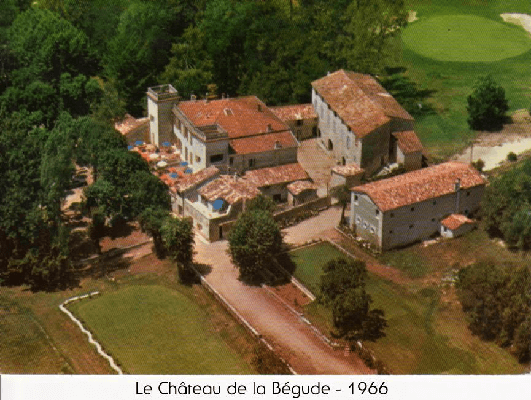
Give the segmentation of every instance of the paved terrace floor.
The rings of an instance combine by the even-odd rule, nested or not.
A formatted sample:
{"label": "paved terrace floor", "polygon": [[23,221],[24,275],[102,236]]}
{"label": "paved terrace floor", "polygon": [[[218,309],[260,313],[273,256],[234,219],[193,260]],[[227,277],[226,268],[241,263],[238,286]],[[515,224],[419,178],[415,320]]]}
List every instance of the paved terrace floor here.
{"label": "paved terrace floor", "polygon": [[[263,288],[245,285],[238,280],[238,270],[231,262],[227,251],[228,241],[220,241],[209,244],[196,239],[196,262],[207,264],[212,267],[212,271],[205,276],[206,280],[220,293],[224,296],[231,305],[267,340],[271,343],[283,358],[287,360],[296,372],[300,374],[366,374],[371,372],[355,354],[345,356],[342,350],[333,350],[314,334],[310,327],[297,316],[286,309],[277,299],[273,297]],[[339,220],[339,208],[332,208],[314,217],[286,230],[286,240],[291,243],[304,242],[314,237],[319,237],[319,233],[333,228]]]}
{"label": "paved terrace floor", "polygon": [[326,153],[318,144],[319,138],[313,138],[302,141],[297,154],[298,161],[307,172],[318,187],[318,192],[319,196],[323,197],[327,195],[327,187],[330,181],[331,176],[330,173],[332,167],[336,165],[333,157]]}

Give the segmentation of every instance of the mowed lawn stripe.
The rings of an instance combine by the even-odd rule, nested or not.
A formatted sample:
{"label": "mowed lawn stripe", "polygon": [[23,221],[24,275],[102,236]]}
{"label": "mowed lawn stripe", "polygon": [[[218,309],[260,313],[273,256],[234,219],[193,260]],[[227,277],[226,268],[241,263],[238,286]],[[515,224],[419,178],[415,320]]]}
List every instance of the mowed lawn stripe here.
{"label": "mowed lawn stripe", "polygon": [[118,291],[105,293],[100,297],[71,305],[71,309],[95,335],[100,342],[125,369],[127,373],[138,374],[240,374],[252,373],[249,367],[239,355],[225,343],[211,323],[208,313],[198,305],[179,292],[160,286],[132,286]]}

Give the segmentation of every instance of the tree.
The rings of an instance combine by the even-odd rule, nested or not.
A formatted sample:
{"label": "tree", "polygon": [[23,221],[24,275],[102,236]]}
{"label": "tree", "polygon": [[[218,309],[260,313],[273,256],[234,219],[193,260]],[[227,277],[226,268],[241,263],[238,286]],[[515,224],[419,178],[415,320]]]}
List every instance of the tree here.
{"label": "tree", "polygon": [[140,214],[139,219],[141,230],[149,235],[153,238],[153,242],[156,254],[158,258],[164,258],[166,254],[166,250],[162,238],[161,228],[166,218],[172,218],[166,209],[158,208],[150,208],[152,207],[146,209]]}
{"label": "tree", "polygon": [[376,309],[370,310],[371,296],[365,292],[365,281],[367,277],[367,271],[364,262],[348,260],[343,258],[337,258],[327,263],[323,269],[324,273],[321,278],[319,301],[332,309],[333,324],[336,330],[335,334],[348,340],[368,339],[373,340],[384,335],[382,330],[387,326],[382,310]]}
{"label": "tree", "polygon": [[95,248],[96,248],[97,254],[101,254],[100,239],[105,236],[105,214],[101,208],[99,208],[91,212],[92,218],[88,228],[88,233],[91,240]]}
{"label": "tree", "polygon": [[509,109],[508,102],[506,98],[504,89],[495,82],[492,76],[488,75],[478,79],[475,85],[473,93],[467,97],[467,109],[469,116],[467,121],[471,129],[478,130],[485,130],[492,131],[501,129],[506,118],[506,113]]}
{"label": "tree", "polygon": [[269,212],[264,210],[256,209],[242,213],[233,226],[229,234],[229,253],[233,262],[239,269],[240,275],[240,279],[250,282],[257,282],[262,276],[267,267],[276,261],[276,257],[280,252],[282,245],[282,236],[279,228]]}
{"label": "tree", "polygon": [[193,259],[194,247],[194,236],[192,220],[188,218],[176,218],[172,216],[165,219],[160,229],[161,237],[168,255],[177,265],[179,276],[182,282],[187,282],[192,278],[193,272],[191,268]]}
{"label": "tree", "polygon": [[333,187],[331,191],[331,195],[337,199],[340,206],[341,204],[342,209],[339,224],[344,226],[345,222],[345,211],[348,204],[350,202],[351,194],[350,188],[346,184],[339,186]]}
{"label": "tree", "polygon": [[513,267],[509,268],[485,263],[478,263],[460,270],[456,284],[458,295],[469,322],[469,329],[484,340],[495,340],[498,344],[511,350],[521,362],[527,362],[529,358],[529,349],[531,345],[531,336],[529,332],[529,317],[531,313],[531,269],[527,266]]}
{"label": "tree", "polygon": [[261,210],[268,212],[272,215],[277,208],[277,206],[271,197],[261,194],[246,203],[246,211]]}

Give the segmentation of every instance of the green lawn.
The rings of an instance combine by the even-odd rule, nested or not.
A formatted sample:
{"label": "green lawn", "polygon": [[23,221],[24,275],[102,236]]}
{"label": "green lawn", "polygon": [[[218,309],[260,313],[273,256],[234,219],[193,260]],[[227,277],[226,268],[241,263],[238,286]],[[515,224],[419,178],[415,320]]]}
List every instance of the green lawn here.
{"label": "green lawn", "polygon": [[423,19],[413,23],[404,31],[402,37],[406,47],[425,57],[441,61],[489,62],[497,61],[516,56],[525,52],[531,50],[531,36],[520,27],[499,22],[484,17],[473,15],[441,15]]}
{"label": "green lawn", "polygon": [[0,369],[2,373],[32,374],[50,374],[69,373],[73,372],[67,362],[55,348],[52,342],[30,311],[21,309],[17,305],[0,296]]}
{"label": "green lawn", "polygon": [[[441,289],[432,287],[419,289],[417,284],[416,288],[400,286],[369,273],[367,290],[374,300],[373,307],[383,309],[389,326],[385,330],[387,336],[375,342],[364,343],[396,374],[512,374],[525,372],[525,366],[519,365],[509,353],[492,343],[484,342],[472,335],[467,328],[464,315],[458,305],[448,306],[439,300]],[[291,252],[292,258],[296,265],[295,276],[308,286],[315,286],[322,272],[322,266],[328,259],[345,256],[329,244],[321,244]],[[330,312],[322,306],[314,302],[305,308],[305,313],[312,322],[325,332],[330,330]]]}
{"label": "green lawn", "polygon": [[[526,37],[527,33],[521,27],[503,22],[500,13],[520,13],[531,14],[531,3],[523,0],[475,0],[464,2],[457,0],[443,0],[435,2],[430,0],[408,0],[407,9],[416,11],[418,20],[409,24],[402,33],[402,52],[396,63],[407,68],[408,76],[422,88],[435,91],[430,101],[436,112],[416,118],[416,130],[424,145],[436,160],[442,160],[460,151],[477,135],[468,128],[467,121],[466,98],[472,92],[474,84],[478,76],[491,74],[497,82],[505,88],[511,112],[523,108],[528,109],[531,102],[531,75],[530,71],[531,59],[531,51],[527,50],[521,53],[530,42]],[[489,46],[482,46],[483,40],[461,40],[457,37],[444,40],[444,35],[452,34],[457,36],[466,35],[466,25],[460,24],[444,32],[444,23],[449,23],[468,20],[484,26],[489,25],[492,29],[477,31],[473,35],[489,35],[492,30],[499,32],[499,36],[489,41]],[[491,46],[494,40],[498,45],[507,39],[520,39],[512,41],[503,51]],[[444,58],[461,53],[457,61],[449,61]],[[464,47],[474,45],[473,51],[461,52]],[[470,57],[480,57],[475,60],[498,59],[498,61],[475,61]],[[423,34],[422,32],[433,28],[433,34]],[[444,57],[438,54],[450,51]],[[501,36],[502,31],[506,31],[506,35]]]}
{"label": "green lawn", "polygon": [[104,293],[100,297],[72,304],[71,309],[95,335],[105,348],[129,374],[247,374],[253,372],[228,339],[220,333],[222,327],[218,327],[206,309],[178,291],[156,285],[128,286],[117,291]]}

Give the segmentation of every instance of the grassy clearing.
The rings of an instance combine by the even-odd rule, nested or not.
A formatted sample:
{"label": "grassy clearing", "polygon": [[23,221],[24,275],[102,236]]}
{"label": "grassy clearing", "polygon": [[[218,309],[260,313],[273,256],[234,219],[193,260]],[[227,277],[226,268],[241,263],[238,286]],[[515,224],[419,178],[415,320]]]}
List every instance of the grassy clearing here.
{"label": "grassy clearing", "polygon": [[322,267],[330,261],[338,257],[345,258],[345,256],[341,253],[332,245],[326,242],[320,244],[314,245],[290,252],[291,259],[297,266],[294,272],[294,276],[300,281],[304,283],[313,293],[317,294],[319,291],[320,277],[323,272]]}
{"label": "grassy clearing", "polygon": [[29,373],[48,374],[69,373],[73,372],[69,365],[57,350],[43,329],[30,311],[21,309],[4,297],[0,297],[0,335],[1,339],[0,348],[0,372],[5,373]]}
{"label": "grassy clearing", "polygon": [[[526,371],[525,366],[519,365],[509,353],[492,343],[482,341],[470,333],[459,305],[441,301],[440,297],[446,289],[435,287],[423,287],[418,285],[409,287],[400,286],[369,273],[367,289],[374,301],[373,306],[384,310],[388,325],[385,337],[374,342],[366,342],[365,346],[369,348],[382,360],[386,363],[394,374],[512,374]],[[313,246],[295,251],[293,260],[297,266],[295,276],[300,269],[305,271],[297,276],[307,285],[315,285],[322,272],[320,258],[320,251],[327,258],[342,257],[342,253],[335,249],[330,250],[330,244]],[[324,332],[330,331],[330,311],[315,302],[305,307],[305,314]],[[306,260],[311,260],[312,264],[302,264]],[[311,276],[311,280],[305,281],[305,276]]]}
{"label": "grassy clearing", "polygon": [[490,19],[473,15],[442,15],[424,19],[411,24],[409,28],[405,30],[402,36],[404,44],[410,49],[425,57],[441,61],[489,62],[501,60],[519,55],[531,49],[531,38],[522,28],[494,21]]}
{"label": "grassy clearing", "polygon": [[[418,21],[413,22],[404,30],[402,55],[397,64],[407,67],[409,77],[424,89],[435,90],[431,102],[437,113],[416,118],[416,130],[423,143],[435,160],[443,160],[465,148],[476,135],[467,125],[466,97],[472,92],[474,84],[478,76],[491,74],[497,82],[505,88],[510,107],[510,112],[523,108],[528,109],[531,101],[529,87],[531,87],[531,75],[528,68],[531,63],[531,51],[527,51],[517,56],[498,61],[484,62],[442,61],[423,55],[413,49],[407,44],[414,32],[430,20],[449,19],[457,15],[475,18],[487,19],[521,35],[527,35],[523,29],[503,22],[499,13],[522,13],[531,14],[531,3],[521,0],[498,1],[476,0],[464,2],[456,0],[448,0],[435,2],[428,0],[409,0],[407,5],[409,9],[417,11]],[[427,42],[423,46],[431,46],[431,51],[438,52],[437,44],[447,44],[431,35],[425,35],[425,39],[434,39],[433,43]],[[456,41],[450,43],[457,49],[472,41]],[[495,50],[490,56],[496,57]],[[475,49],[469,53],[475,55]],[[474,41],[475,46],[480,45]]]}
{"label": "grassy clearing", "polygon": [[101,342],[125,369],[128,373],[141,374],[241,374],[252,373],[251,369],[235,350],[227,342],[207,311],[182,293],[160,286],[142,286],[127,287],[117,291],[105,294],[98,298],[75,303],[71,308],[95,334]]}

